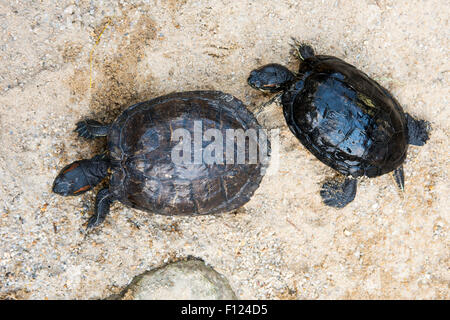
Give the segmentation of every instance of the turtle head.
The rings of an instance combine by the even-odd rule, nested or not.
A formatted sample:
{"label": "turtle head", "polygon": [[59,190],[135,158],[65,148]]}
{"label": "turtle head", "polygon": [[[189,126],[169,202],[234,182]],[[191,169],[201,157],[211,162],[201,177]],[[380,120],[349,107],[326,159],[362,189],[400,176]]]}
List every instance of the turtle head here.
{"label": "turtle head", "polygon": [[89,183],[83,171],[81,164],[83,160],[79,161],[76,161],[70,164],[63,168],[55,180],[52,188],[53,192],[59,194],[63,196],[69,196],[81,194],[91,189],[92,187]]}
{"label": "turtle head", "polygon": [[55,179],[53,185],[52,191],[63,196],[72,196],[79,195],[90,190],[91,189],[101,182],[108,172],[108,162],[101,159],[97,156],[89,160],[82,160],[76,161],[64,167]]}
{"label": "turtle head", "polygon": [[290,82],[294,80],[295,77],[293,73],[289,71],[286,67],[278,64],[268,64],[252,71],[249,76],[247,81],[250,86],[261,91],[273,93],[281,91],[285,89]]}

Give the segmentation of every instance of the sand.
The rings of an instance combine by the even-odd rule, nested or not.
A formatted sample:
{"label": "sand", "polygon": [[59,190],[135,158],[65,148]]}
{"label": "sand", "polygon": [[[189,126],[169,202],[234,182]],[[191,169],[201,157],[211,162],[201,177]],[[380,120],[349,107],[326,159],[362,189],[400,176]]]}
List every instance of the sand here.
{"label": "sand", "polygon": [[[285,1],[78,1],[17,1],[0,3],[0,128],[0,297],[16,299],[99,299],[118,293],[139,273],[188,256],[201,258],[227,279],[239,299],[449,299],[449,128],[449,11],[447,1]],[[87,233],[83,226],[92,212],[94,191],[79,197],[64,198],[51,193],[53,179],[64,165],[74,160],[90,157],[104,149],[104,140],[90,142],[78,138],[72,130],[79,119],[90,117],[102,121],[111,121],[130,104],[175,91],[206,89],[222,90],[239,98],[252,110],[270,98],[248,87],[245,80],[251,70],[265,63],[278,62],[294,70],[299,66],[290,48],[291,36],[311,44],[318,53],[335,55],[358,67],[390,90],[410,114],[429,121],[432,127],[431,139],[424,147],[410,147],[405,167],[406,188],[404,194],[397,189],[390,175],[361,180],[355,200],[344,209],[338,210],[323,206],[319,194],[321,183],[334,172],[314,158],[291,134],[276,103],[268,106],[258,118],[265,129],[280,129],[280,168],[275,174],[267,175],[250,202],[236,213],[195,218],[154,216],[115,203],[103,227]]]}

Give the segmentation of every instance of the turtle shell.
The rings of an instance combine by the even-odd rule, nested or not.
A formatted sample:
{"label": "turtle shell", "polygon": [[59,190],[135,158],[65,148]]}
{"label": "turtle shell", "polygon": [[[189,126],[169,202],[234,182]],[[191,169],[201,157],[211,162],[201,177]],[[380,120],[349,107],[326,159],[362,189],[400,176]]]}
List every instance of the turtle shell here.
{"label": "turtle shell", "polygon": [[[260,158],[255,164],[247,161],[243,164],[225,162],[225,148],[224,146],[224,164],[207,162],[201,157],[200,161],[192,157],[190,162],[172,161],[172,151],[180,141],[172,136],[176,129],[187,129],[191,137],[192,151],[196,148],[195,144],[194,127],[200,125],[203,133],[210,129],[218,129],[225,138],[227,129],[262,129],[255,118],[246,108],[241,101],[230,95],[217,91],[195,91],[171,94],[133,105],[123,112],[111,126],[108,136],[108,148],[112,165],[112,172],[110,184],[110,190],[119,201],[129,206],[154,213],[168,215],[184,215],[207,214],[226,212],[238,208],[247,202],[259,185],[266,166]],[[203,151],[211,141],[200,142]],[[259,140],[251,142],[257,144],[259,149]],[[236,147],[231,156],[236,156]],[[246,156],[249,151],[246,144]]]}
{"label": "turtle shell", "polygon": [[284,115],[291,130],[307,149],[324,163],[345,175],[375,177],[394,170],[402,164],[406,156],[408,145],[408,134],[407,123],[402,108],[386,89],[353,66],[335,57],[318,55],[306,59],[301,63],[298,77],[283,95],[282,99]]}

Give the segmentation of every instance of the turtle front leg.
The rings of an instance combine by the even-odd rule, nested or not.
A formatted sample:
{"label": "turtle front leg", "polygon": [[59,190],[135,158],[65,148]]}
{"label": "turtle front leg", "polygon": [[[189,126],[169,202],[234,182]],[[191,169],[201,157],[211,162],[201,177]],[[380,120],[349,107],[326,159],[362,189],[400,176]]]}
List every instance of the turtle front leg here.
{"label": "turtle front leg", "polygon": [[110,192],[108,188],[105,188],[100,190],[97,194],[95,202],[95,212],[93,216],[89,220],[87,225],[87,229],[95,227],[99,225],[103,222],[110,211],[110,206],[115,200],[113,196]]}
{"label": "turtle front leg", "polygon": [[111,125],[105,125],[95,120],[89,119],[80,121],[76,124],[76,128],[75,130],[78,134],[78,135],[87,139],[91,139],[99,137],[107,136],[110,126]]}
{"label": "turtle front leg", "polygon": [[254,116],[258,119],[259,114],[263,112],[266,108],[268,106],[272,104],[272,103],[276,103],[277,105],[281,105],[281,98],[283,94],[283,92],[277,94],[269,100],[256,108],[253,112]]}
{"label": "turtle front leg", "polygon": [[338,181],[338,179],[331,179],[326,181],[323,185],[320,191],[320,194],[324,203],[329,206],[337,208],[343,208],[349,203],[354,200],[356,194],[357,186],[357,180],[350,177],[346,177],[344,181]]}
{"label": "turtle front leg", "polygon": [[408,131],[408,139],[409,137],[408,143],[412,145],[419,146],[423,146],[429,138],[429,134],[430,126],[429,122],[425,120],[417,120],[407,113],[405,115],[407,121]]}
{"label": "turtle front leg", "polygon": [[305,43],[303,43],[292,37],[290,38],[293,40],[293,44],[290,45],[295,49],[295,55],[297,59],[302,60],[315,56],[315,52],[314,52],[313,48]]}

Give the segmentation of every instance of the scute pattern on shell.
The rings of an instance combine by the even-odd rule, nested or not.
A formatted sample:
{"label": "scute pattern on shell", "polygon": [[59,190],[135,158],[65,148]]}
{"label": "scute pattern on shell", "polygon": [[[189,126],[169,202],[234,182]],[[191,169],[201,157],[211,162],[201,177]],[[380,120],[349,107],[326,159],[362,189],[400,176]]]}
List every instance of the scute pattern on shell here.
{"label": "scute pattern on shell", "polygon": [[[188,129],[193,137],[194,121],[202,120],[203,132],[211,127],[220,130],[225,138],[226,129],[261,129],[255,118],[237,98],[218,91],[193,91],[191,92],[174,93],[131,106],[120,115],[112,125],[108,137],[108,147],[113,168],[110,186],[110,190],[119,201],[135,208],[159,214],[174,215],[208,214],[231,211],[247,203],[261,181],[266,165],[259,158],[257,164],[209,164],[205,163],[179,164],[172,161],[171,150],[179,141],[171,141],[172,133],[179,128]],[[204,142],[202,147],[205,148],[209,142]]]}
{"label": "scute pattern on shell", "polygon": [[289,127],[306,148],[324,163],[345,175],[375,177],[394,170],[403,163],[406,156],[408,145],[408,129],[404,113],[397,101],[381,86],[355,67],[335,57],[317,55],[304,60],[300,66],[298,78],[284,94],[282,98],[284,114]]}

